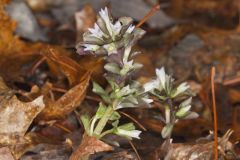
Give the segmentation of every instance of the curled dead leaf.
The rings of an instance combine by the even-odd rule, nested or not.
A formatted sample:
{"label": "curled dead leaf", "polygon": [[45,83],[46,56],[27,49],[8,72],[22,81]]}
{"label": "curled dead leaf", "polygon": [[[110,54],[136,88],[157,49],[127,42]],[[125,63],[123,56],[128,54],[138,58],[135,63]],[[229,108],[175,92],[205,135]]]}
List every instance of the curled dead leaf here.
{"label": "curled dead leaf", "polygon": [[49,98],[45,97],[44,100],[46,104],[46,106],[44,110],[38,115],[37,119],[38,121],[43,120],[52,120],[56,119],[63,118],[70,113],[78,106],[79,106],[85,97],[86,90],[88,86],[91,75],[91,73],[90,72],[86,72],[83,76],[79,84],[75,86],[68,91],[61,97],[57,100],[55,101]]}
{"label": "curled dead leaf", "polygon": [[62,54],[51,48],[45,52],[44,51],[44,56],[46,57],[48,64],[53,74],[57,75],[61,75],[62,72],[66,77],[67,77],[70,84],[72,86],[78,83],[82,76],[85,74],[86,70],[82,68],[79,64],[70,58],[65,54]]}
{"label": "curled dead leaf", "polygon": [[89,156],[90,155],[98,152],[109,151],[113,150],[113,147],[99,140],[95,137],[84,136],[80,145],[72,155],[71,154],[70,160],[79,160]]}

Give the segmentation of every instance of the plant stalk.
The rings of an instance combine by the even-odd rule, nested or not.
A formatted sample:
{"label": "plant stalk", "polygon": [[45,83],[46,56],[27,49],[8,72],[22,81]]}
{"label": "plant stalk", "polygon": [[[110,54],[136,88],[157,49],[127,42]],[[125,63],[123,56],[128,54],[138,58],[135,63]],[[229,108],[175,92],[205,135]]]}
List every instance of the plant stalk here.
{"label": "plant stalk", "polygon": [[101,134],[108,121],[112,115],[114,111],[113,107],[112,106],[108,106],[108,107],[105,112],[103,116],[98,123],[94,131],[94,135],[95,134],[98,136]]}

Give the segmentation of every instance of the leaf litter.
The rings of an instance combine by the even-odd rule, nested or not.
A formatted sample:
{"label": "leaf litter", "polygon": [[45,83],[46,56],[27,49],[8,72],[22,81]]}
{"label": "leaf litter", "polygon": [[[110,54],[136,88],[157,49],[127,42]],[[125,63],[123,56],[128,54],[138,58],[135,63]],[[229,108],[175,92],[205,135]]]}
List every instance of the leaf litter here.
{"label": "leaf litter", "polygon": [[[23,40],[20,33],[15,34],[17,23],[10,19],[5,10],[10,0],[1,0],[0,5],[0,83],[0,159],[82,159],[86,158],[95,159],[137,159],[137,155],[129,144],[117,137],[110,135],[101,140],[83,134],[84,130],[79,116],[83,113],[93,114],[96,110],[96,104],[100,101],[89,89],[91,79],[106,87],[106,81],[103,77],[103,59],[87,55],[80,58],[72,48],[63,48],[65,40],[69,39],[81,42],[83,33],[93,26],[96,19],[96,11],[89,4],[80,10],[69,16],[75,23],[65,20],[60,24],[52,23],[53,19],[46,10],[53,12],[59,18],[60,12],[53,11],[52,6],[62,5],[43,2],[38,4],[40,9],[33,8],[33,14],[43,27],[49,31],[49,38],[51,42],[51,32],[59,33],[63,31],[74,33],[59,39],[60,46],[53,43],[34,42]],[[153,19],[143,26],[149,33],[136,47],[144,53],[136,56],[136,60],[144,64],[145,68],[136,74],[140,83],[145,83],[153,76],[155,67],[165,66],[171,75],[178,80],[177,83],[188,80],[191,88],[195,91],[196,96],[193,100],[194,111],[201,116],[194,120],[184,120],[177,123],[173,130],[173,142],[165,141],[161,138],[161,132],[164,126],[159,115],[164,111],[162,105],[155,102],[150,109],[140,108],[123,111],[144,126],[148,130],[141,136],[141,140],[134,140],[133,143],[142,159],[180,159],[187,160],[203,153],[199,159],[214,159],[213,135],[208,132],[213,129],[210,89],[210,67],[214,65],[217,71],[215,80],[216,84],[216,96],[219,133],[219,153],[226,159],[236,159],[240,152],[239,146],[235,142],[239,141],[239,84],[237,80],[239,76],[240,62],[238,42],[239,42],[239,33],[237,24],[235,20],[238,10],[236,0],[219,2],[205,0],[202,4],[189,0],[189,4],[178,1],[167,2],[167,7],[162,8],[161,13],[165,12],[168,16],[177,20],[169,19],[158,24]],[[112,4],[115,15],[126,13],[130,17],[132,11],[116,7],[127,5],[128,1]],[[139,4],[146,10],[145,2],[139,0]],[[228,21],[222,22],[216,21],[220,18],[228,18]],[[74,46],[73,41],[68,41],[69,47]],[[231,12],[227,12],[226,5],[231,8]],[[133,14],[136,20],[140,20],[138,15]],[[180,19],[188,19],[186,22],[177,21]],[[119,142],[121,147],[117,146],[115,142]],[[170,27],[169,20],[174,22]],[[160,28],[167,25],[169,28]],[[128,121],[126,116],[123,121]],[[58,7],[59,11],[64,8]],[[207,12],[211,10],[214,14]],[[216,19],[213,23],[212,19]]]}

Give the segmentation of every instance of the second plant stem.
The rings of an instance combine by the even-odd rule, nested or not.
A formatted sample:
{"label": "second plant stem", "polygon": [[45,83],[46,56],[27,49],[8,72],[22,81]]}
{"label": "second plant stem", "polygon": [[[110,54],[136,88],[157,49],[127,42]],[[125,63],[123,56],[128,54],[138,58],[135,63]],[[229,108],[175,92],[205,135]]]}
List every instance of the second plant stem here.
{"label": "second plant stem", "polygon": [[[167,100],[167,106],[169,107],[166,107],[168,111],[167,112],[169,117],[168,118],[168,123],[172,125],[176,124],[175,123],[175,119],[176,121],[175,116],[175,112],[173,104],[173,101],[170,99]],[[172,130],[171,132],[167,138],[169,141],[172,135]]]}

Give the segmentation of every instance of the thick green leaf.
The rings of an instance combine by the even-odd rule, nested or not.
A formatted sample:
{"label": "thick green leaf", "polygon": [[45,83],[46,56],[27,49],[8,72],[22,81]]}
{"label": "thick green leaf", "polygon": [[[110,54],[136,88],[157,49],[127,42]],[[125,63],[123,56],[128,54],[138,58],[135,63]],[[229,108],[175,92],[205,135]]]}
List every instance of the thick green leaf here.
{"label": "thick green leaf", "polygon": [[113,63],[108,63],[104,66],[104,70],[105,69],[110,72],[115,74],[119,74],[120,73],[120,69],[118,65],[119,64]]}
{"label": "thick green leaf", "polygon": [[117,112],[115,110],[110,118],[110,120],[114,121],[120,119],[121,115]]}
{"label": "thick green leaf", "polygon": [[188,106],[182,107],[176,112],[176,116],[179,118],[183,118],[188,115],[191,108],[191,105],[186,105]]}
{"label": "thick green leaf", "polygon": [[97,119],[103,118],[102,117],[104,114],[107,108],[103,103],[99,103],[99,107],[96,113],[96,115],[95,115]]}
{"label": "thick green leaf", "polygon": [[173,124],[168,124],[165,126],[164,127],[162,130],[161,134],[163,138],[166,138],[171,135],[173,127]]}
{"label": "thick green leaf", "polygon": [[118,127],[120,129],[127,130],[128,131],[135,130],[135,127],[133,123],[127,123],[125,124],[124,124]]}
{"label": "thick green leaf", "polygon": [[110,103],[110,97],[109,97],[107,92],[98,84],[95,82],[93,82],[93,92],[101,96],[105,102]]}
{"label": "thick green leaf", "polygon": [[107,95],[106,91],[98,84],[95,82],[93,82],[93,92],[98,94],[101,95]]}
{"label": "thick green leaf", "polygon": [[199,114],[195,112],[189,112],[187,116],[184,117],[184,119],[194,119],[199,117]]}

